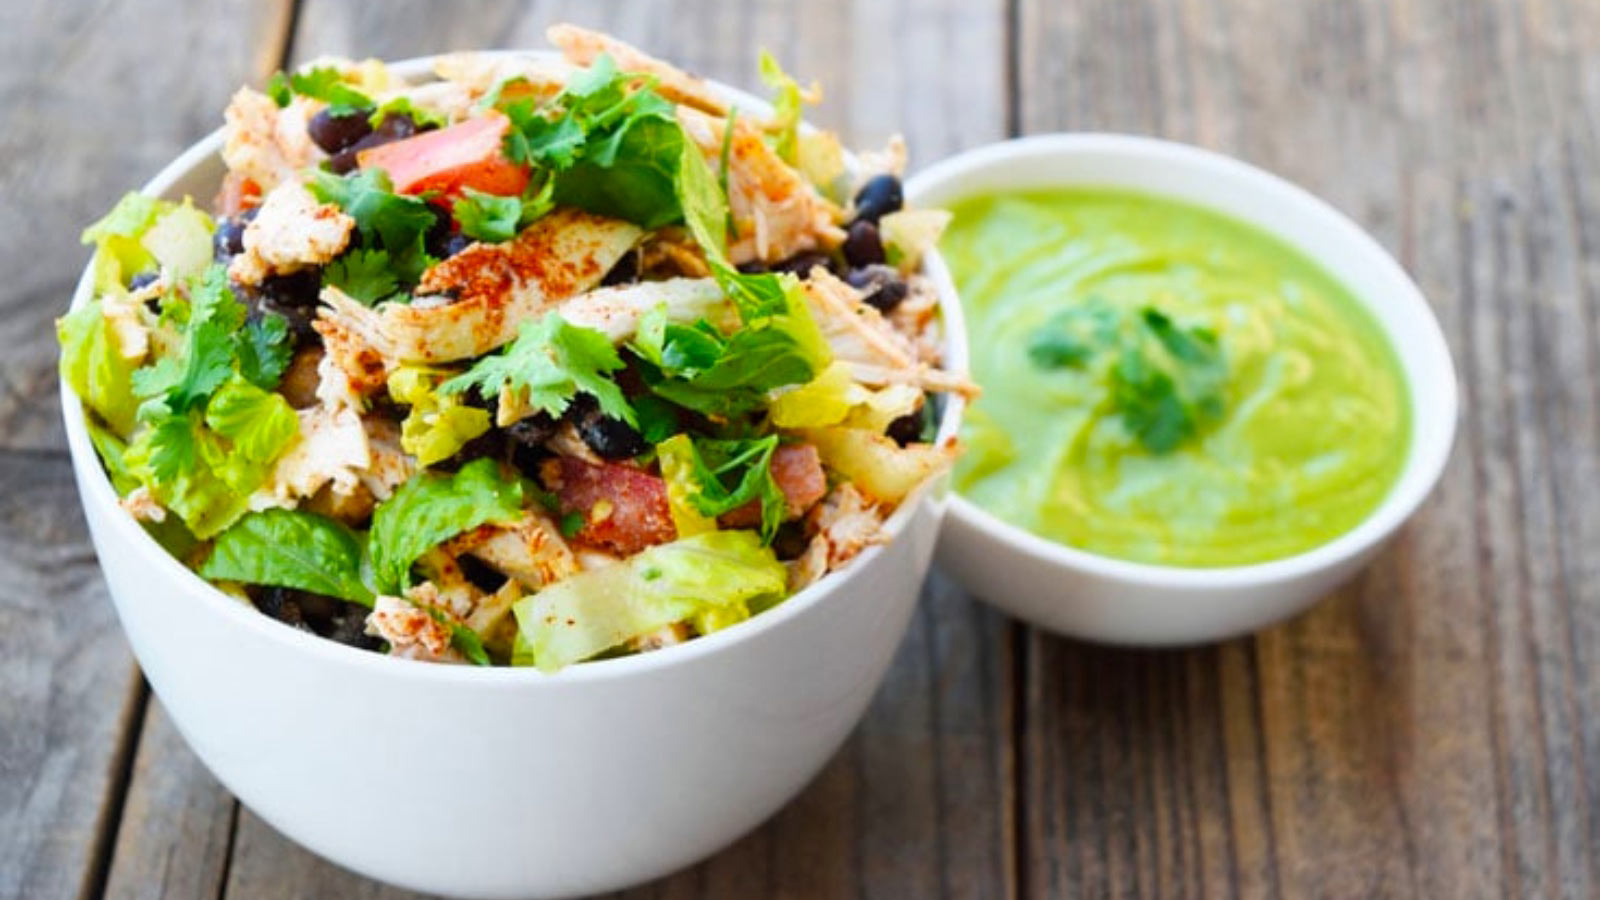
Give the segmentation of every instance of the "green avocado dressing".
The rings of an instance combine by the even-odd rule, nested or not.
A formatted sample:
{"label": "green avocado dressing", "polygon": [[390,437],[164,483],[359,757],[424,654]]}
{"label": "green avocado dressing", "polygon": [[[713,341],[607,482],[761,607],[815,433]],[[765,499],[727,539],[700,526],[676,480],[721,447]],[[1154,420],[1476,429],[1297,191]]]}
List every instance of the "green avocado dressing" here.
{"label": "green avocado dressing", "polygon": [[957,282],[968,325],[972,370],[984,393],[968,412],[962,434],[969,447],[955,474],[957,491],[998,517],[1052,540],[1112,557],[1179,566],[1227,566],[1279,559],[1315,547],[1353,528],[1380,503],[1404,467],[1410,431],[1409,399],[1397,360],[1377,325],[1340,284],[1296,250],[1251,226],[1197,207],[1127,191],[1054,190],[978,197],[958,203],[941,248]]}

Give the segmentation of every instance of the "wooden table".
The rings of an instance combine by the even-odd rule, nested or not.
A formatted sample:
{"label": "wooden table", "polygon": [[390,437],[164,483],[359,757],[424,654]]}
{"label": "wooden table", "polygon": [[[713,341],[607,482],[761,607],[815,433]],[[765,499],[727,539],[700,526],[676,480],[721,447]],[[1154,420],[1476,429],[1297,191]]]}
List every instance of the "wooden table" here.
{"label": "wooden table", "polygon": [[759,45],[830,92],[816,119],[864,145],[903,129],[919,164],[1011,133],[1099,129],[1162,135],[1231,153],[1309,186],[1373,231],[1416,277],[1440,314],[1464,381],[1464,424],[1450,467],[1429,505],[1369,571],[1305,616],[1251,638],[1185,652],[1110,651],[1042,635],[992,614],[935,574],[885,685],[856,734],[803,795],[760,830],[698,867],[634,892],[638,897],[1231,896],[1600,897],[1600,182],[1600,4],[1592,0],[810,0],[802,2],[359,3],[340,0],[9,0],[0,7],[0,653],[0,895],[29,899],[85,895],[255,898],[397,896],[297,849],[232,799],[196,762],[144,686],[115,623],[72,487],[58,418],[51,329],[86,258],[77,230],[217,123],[234,86],[323,53],[393,57],[480,46],[540,47],[544,25],[565,18],[606,28],[706,75],[753,86]]}

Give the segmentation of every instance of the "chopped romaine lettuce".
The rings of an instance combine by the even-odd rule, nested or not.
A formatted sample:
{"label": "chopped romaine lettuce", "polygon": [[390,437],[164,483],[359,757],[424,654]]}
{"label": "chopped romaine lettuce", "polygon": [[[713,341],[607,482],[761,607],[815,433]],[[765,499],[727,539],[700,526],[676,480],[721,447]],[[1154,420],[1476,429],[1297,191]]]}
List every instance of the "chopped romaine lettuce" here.
{"label": "chopped romaine lettuce", "polygon": [[417,458],[419,465],[429,466],[453,456],[469,441],[488,431],[491,424],[489,412],[485,409],[468,406],[456,396],[441,393],[436,389],[447,373],[441,370],[417,366],[403,366],[391,373],[387,381],[389,396],[397,402],[410,405],[410,410],[402,424],[401,443],[403,449]]}
{"label": "chopped romaine lettuce", "polygon": [[647,549],[619,563],[579,573],[518,602],[514,608],[522,640],[513,663],[526,664],[529,659],[542,670],[550,673],[672,624],[697,617],[714,627],[739,619],[752,601],[780,598],[786,589],[786,569],[754,533],[746,531],[718,531],[699,534]]}
{"label": "chopped romaine lettuce", "polygon": [[82,232],[81,242],[96,246],[92,267],[94,274],[94,287],[97,294],[123,289],[133,275],[154,268],[157,262],[140,240],[161,213],[174,204],[135,192],[129,192],[105,216]]}
{"label": "chopped romaine lettuce", "polygon": [[805,440],[815,445],[825,465],[853,483],[866,494],[883,503],[896,504],[932,475],[948,466],[953,459],[950,453],[928,444],[911,444],[903,448],[881,433],[855,428],[829,427],[805,431]]}
{"label": "chopped romaine lettuce", "polygon": [[[802,106],[807,98],[796,81],[784,71],[771,53],[763,49],[759,61],[760,78],[776,92],[773,101],[774,116],[771,124],[773,148],[779,157],[791,165],[797,164],[799,133],[802,115]],[[811,90],[814,97],[818,92],[815,87]]]}
{"label": "chopped romaine lettuce", "polygon": [[205,578],[297,589],[372,606],[374,593],[362,580],[362,542],[339,523],[307,512],[276,509],[248,514],[217,537],[209,554],[198,570]]}
{"label": "chopped romaine lettuce", "polygon": [[[680,518],[680,506],[714,525],[717,517],[753,502],[759,503],[761,514],[761,535],[769,542],[786,515],[786,498],[773,479],[771,461],[778,444],[778,435],[742,440],[693,439],[686,435],[677,435],[657,446],[675,522]],[[666,461],[669,457],[673,461],[670,474]],[[700,524],[691,520],[691,527]]]}
{"label": "chopped romaine lettuce", "polygon": [[173,281],[189,278],[201,274],[213,260],[212,236],[215,226],[210,216],[195,207],[188,197],[182,203],[161,213],[140,239],[141,244],[161,266],[166,276]]}
{"label": "chopped romaine lettuce", "polygon": [[118,436],[126,436],[133,430],[138,404],[133,389],[133,375],[138,361],[127,356],[113,324],[103,314],[102,301],[93,300],[57,321],[57,334],[61,348],[60,375],[87,406],[104,420]]}

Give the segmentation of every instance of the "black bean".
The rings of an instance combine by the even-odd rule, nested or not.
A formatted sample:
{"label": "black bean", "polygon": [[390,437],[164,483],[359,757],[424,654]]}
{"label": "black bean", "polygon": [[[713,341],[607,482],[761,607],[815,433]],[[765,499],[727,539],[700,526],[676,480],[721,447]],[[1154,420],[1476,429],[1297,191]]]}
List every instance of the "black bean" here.
{"label": "black bean", "polygon": [[332,115],[327,107],[312,116],[307,125],[308,133],[314,143],[324,151],[330,154],[336,153],[352,145],[372,132],[368,111],[359,111],[343,115]]}
{"label": "black bean", "polygon": [[488,431],[468,441],[452,456],[433,465],[437,469],[454,472],[469,462],[485,457],[502,458],[506,447],[506,435],[504,431],[491,427]]}
{"label": "black bean", "polygon": [[788,272],[803,278],[807,277],[814,268],[819,266],[837,275],[837,266],[831,255],[818,251],[804,251],[770,266],[772,272]]}
{"label": "black bean", "polygon": [[375,651],[380,650],[384,643],[380,637],[367,634],[365,630],[366,609],[351,603],[347,611],[334,619],[330,628],[323,636],[332,641],[362,650]]}
{"label": "black bean", "polygon": [[505,429],[508,437],[513,443],[532,448],[541,446],[556,434],[559,423],[546,412],[541,411],[514,422]]}
{"label": "black bean", "polygon": [[294,626],[303,626],[304,622],[297,596],[300,592],[291,589],[271,586],[257,589],[254,601],[259,611],[278,621]]}
{"label": "black bean", "polygon": [[421,131],[432,130],[426,127],[421,128],[406,114],[388,114],[378,126],[365,136],[331,156],[326,165],[329,170],[337,174],[345,174],[355,169],[359,163],[357,155],[360,151],[410,137]]}
{"label": "black bean", "polygon": [[307,268],[286,274],[269,276],[262,281],[258,289],[263,298],[271,300],[276,305],[282,307],[313,307],[318,301],[321,288],[321,270],[317,268]]}
{"label": "black bean", "polygon": [[892,267],[879,264],[851,270],[846,276],[847,283],[861,291],[865,302],[885,313],[890,312],[904,300],[908,292],[907,286],[897,270]]}
{"label": "black bean", "polygon": [[221,220],[213,236],[214,259],[218,261],[226,261],[233,256],[243,252],[243,236],[246,226],[243,216]]}
{"label": "black bean", "polygon": [[475,586],[486,593],[492,594],[500,589],[510,578],[493,568],[478,558],[469,554],[464,554],[456,558],[464,577]]}
{"label": "black bean", "polygon": [[741,274],[761,274],[770,271],[766,263],[758,260],[754,260],[738,264],[737,269]]}
{"label": "black bean", "polygon": [[600,283],[606,286],[628,284],[638,281],[639,273],[639,254],[635,251],[630,251],[623,256],[607,273]]}
{"label": "black bean", "polygon": [[858,191],[855,198],[855,219],[876,222],[884,215],[898,211],[903,207],[903,196],[900,180],[892,174],[881,174],[869,179]]}
{"label": "black bean", "polygon": [[629,459],[644,452],[648,447],[641,434],[621,419],[613,418],[602,413],[593,397],[586,394],[579,394],[569,408],[565,418],[573,422],[585,443],[602,459],[611,460]]}
{"label": "black bean", "polygon": [[128,286],[129,291],[136,292],[154,283],[159,277],[159,272],[155,271],[146,271],[135,274],[130,280]]}
{"label": "black bean", "polygon": [[446,248],[453,235],[452,217],[446,211],[430,204],[429,210],[434,216],[434,222],[426,233],[424,239],[424,248],[428,254],[438,258],[446,258]]}
{"label": "black bean", "polygon": [[793,520],[780,525],[771,544],[774,553],[779,560],[786,561],[797,559],[805,553],[810,541],[803,520]]}
{"label": "black bean", "polygon": [[887,258],[877,225],[867,220],[857,220],[849,226],[847,237],[841,248],[845,258],[851,267],[857,268],[885,263]]}
{"label": "black bean", "polygon": [[920,409],[916,411],[897,418],[890,423],[885,433],[901,447],[923,440],[925,420],[925,414]]}

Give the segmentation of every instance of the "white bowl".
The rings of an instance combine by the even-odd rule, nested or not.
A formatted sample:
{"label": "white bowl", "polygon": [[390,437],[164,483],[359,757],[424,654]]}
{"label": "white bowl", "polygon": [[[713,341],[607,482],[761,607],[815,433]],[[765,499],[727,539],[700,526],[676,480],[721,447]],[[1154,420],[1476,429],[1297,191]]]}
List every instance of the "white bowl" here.
{"label": "white bowl", "polygon": [[1399,358],[1411,399],[1413,421],[1409,455],[1400,477],[1381,504],[1353,530],[1301,554],[1271,562],[1224,568],[1182,568],[1122,561],[1062,545],[1006,523],[956,494],[951,497],[936,556],[939,563],[975,594],[1010,614],[1060,634],[1116,644],[1173,645],[1212,641],[1251,631],[1299,612],[1356,572],[1417,508],[1439,478],[1452,444],[1457,418],[1457,381],[1439,324],[1415,284],[1381,246],[1345,216],[1296,185],[1231,158],[1189,146],[1140,137],[1097,134],[1066,134],[1031,137],[990,145],[941,162],[912,177],[905,186],[909,201],[920,206],[942,206],[973,194],[1063,186],[1101,186],[1133,189],[1210,208],[1275,234],[1332,273],[1375,317]]}
{"label": "white bowl", "polygon": [[[231,792],[285,835],[336,863],[377,879],[427,892],[484,897],[565,896],[615,889],[657,877],[709,855],[769,817],[813,777],[860,719],[906,629],[937,535],[942,489],[933,484],[907,500],[886,524],[892,540],[766,613],[710,636],[648,654],[576,665],[552,676],[529,670],[428,665],[352,649],[284,626],[217,591],[163,551],[121,507],[89,443],[79,400],[64,386],[62,396],[68,442],[89,528],[121,623],[150,684],[195,753]],[[224,173],[214,133],[185,152],[143,189],[152,195],[210,199]],[[959,310],[946,292],[954,359],[964,358]],[[428,59],[394,66],[410,78],[429,72]],[[942,434],[958,428],[962,404],[948,405]],[[86,271],[72,303],[86,303],[92,284]],[[764,107],[748,95],[725,91],[746,110]]]}

